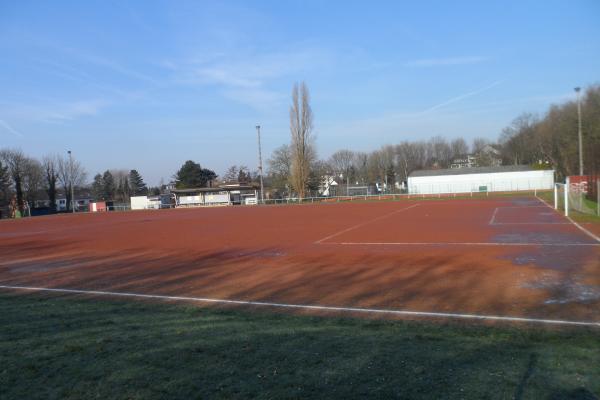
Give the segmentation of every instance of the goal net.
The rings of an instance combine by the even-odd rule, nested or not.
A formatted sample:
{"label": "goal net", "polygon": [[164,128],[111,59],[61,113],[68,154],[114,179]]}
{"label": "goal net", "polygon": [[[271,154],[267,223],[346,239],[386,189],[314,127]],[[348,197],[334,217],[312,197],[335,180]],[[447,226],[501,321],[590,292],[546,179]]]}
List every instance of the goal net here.
{"label": "goal net", "polygon": [[[581,184],[570,184],[567,179],[567,184],[559,183],[555,183],[554,198],[554,203],[555,209],[562,211],[568,216],[572,212],[590,215],[600,215],[600,194],[598,194],[599,190],[595,191],[599,198],[595,201],[590,199],[587,192]],[[599,182],[594,182],[595,185],[599,185],[600,190],[600,180]]]}
{"label": "goal net", "polygon": [[367,186],[349,186],[348,185],[347,190],[349,196],[360,196],[369,195],[369,187]]}

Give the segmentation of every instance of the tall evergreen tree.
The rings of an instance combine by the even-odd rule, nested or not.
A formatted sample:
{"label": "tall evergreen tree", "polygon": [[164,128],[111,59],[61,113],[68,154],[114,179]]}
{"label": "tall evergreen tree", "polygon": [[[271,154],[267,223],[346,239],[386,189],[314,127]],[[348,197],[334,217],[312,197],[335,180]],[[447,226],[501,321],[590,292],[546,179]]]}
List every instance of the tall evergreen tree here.
{"label": "tall evergreen tree", "polygon": [[129,174],[129,185],[131,193],[134,196],[143,195],[147,194],[148,190],[147,186],[144,181],[142,177],[137,170],[131,170]]}
{"label": "tall evergreen tree", "polygon": [[113,176],[111,172],[107,170],[108,171],[105,171],[102,177],[103,189],[103,196],[105,200],[111,200],[114,199],[116,187],[115,189],[115,184]]}
{"label": "tall evergreen tree", "polygon": [[104,183],[103,176],[99,173],[94,176],[94,179],[92,185],[91,184],[92,195],[95,200],[105,200],[104,191]]}
{"label": "tall evergreen tree", "polygon": [[188,159],[176,174],[175,177],[177,182],[176,184],[177,188],[197,188],[206,186],[209,181],[214,180],[217,176],[215,172],[209,169],[203,168],[198,164]]}

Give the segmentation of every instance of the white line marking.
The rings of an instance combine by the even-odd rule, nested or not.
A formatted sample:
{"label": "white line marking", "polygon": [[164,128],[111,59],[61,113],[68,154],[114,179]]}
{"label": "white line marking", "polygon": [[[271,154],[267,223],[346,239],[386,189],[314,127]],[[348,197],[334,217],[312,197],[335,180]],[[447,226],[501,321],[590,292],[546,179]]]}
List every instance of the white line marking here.
{"label": "white line marking", "polygon": [[570,223],[566,222],[495,222],[490,225],[570,225]]}
{"label": "white line marking", "polygon": [[490,220],[489,225],[493,225],[494,223],[495,218],[497,213],[499,209],[499,207],[496,207],[494,211]]}
{"label": "white line marking", "polygon": [[419,203],[400,209],[384,215],[362,223],[353,226],[333,234],[314,242],[315,244],[319,244],[325,241],[334,237],[363,226],[388,217],[395,214],[402,212],[415,207],[419,205]]}
{"label": "white line marking", "polygon": [[471,314],[417,311],[348,307],[293,304],[250,301],[174,296],[142,294],[135,293],[72,289],[56,288],[47,288],[16,286],[0,285],[1,289],[32,291],[38,291],[92,295],[126,297],[156,299],[165,300],[188,301],[211,303],[245,305],[271,307],[299,309],[327,311],[369,313],[387,314],[405,316],[444,318],[498,321],[519,322],[546,324],[585,326],[600,327],[600,322],[594,322],[563,320],[545,319],[503,316]]}
{"label": "white line marking", "polygon": [[600,243],[600,237],[597,236],[593,233],[583,227],[573,220],[568,216],[563,215],[556,210],[549,204],[544,200],[536,196],[536,198],[542,202],[548,207],[560,215],[561,215],[567,219],[573,224],[580,230],[587,235],[596,241]]}
{"label": "white line marking", "polygon": [[515,209],[530,208],[540,208],[544,207],[544,208],[546,207],[542,205],[540,206],[501,206],[497,208]]}
{"label": "white line marking", "polygon": [[321,243],[325,245],[388,245],[411,246],[447,246],[451,245],[464,246],[558,246],[562,247],[577,246],[600,246],[600,244],[592,243],[546,243],[542,242],[538,243],[530,243],[516,242],[512,243],[508,242],[333,242]]}

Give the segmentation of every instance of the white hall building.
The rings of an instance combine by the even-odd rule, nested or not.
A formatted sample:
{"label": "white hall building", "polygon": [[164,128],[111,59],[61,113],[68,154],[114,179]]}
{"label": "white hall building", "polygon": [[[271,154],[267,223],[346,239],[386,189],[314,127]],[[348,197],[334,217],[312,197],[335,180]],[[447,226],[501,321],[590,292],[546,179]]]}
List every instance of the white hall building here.
{"label": "white hall building", "polygon": [[493,192],[535,190],[551,190],[554,186],[554,170],[543,170],[521,165],[505,166],[424,170],[413,171],[408,178],[408,194],[470,193],[475,192]]}

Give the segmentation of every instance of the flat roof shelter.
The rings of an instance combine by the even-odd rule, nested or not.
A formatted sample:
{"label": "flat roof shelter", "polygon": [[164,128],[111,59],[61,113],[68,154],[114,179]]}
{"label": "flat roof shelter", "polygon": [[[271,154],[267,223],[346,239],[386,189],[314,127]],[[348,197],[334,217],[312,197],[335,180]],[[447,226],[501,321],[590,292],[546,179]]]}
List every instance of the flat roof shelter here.
{"label": "flat roof shelter", "polygon": [[522,165],[464,168],[413,171],[408,178],[408,189],[410,194],[432,194],[455,193],[513,191],[530,190],[551,190],[554,186],[554,170],[542,170]]}
{"label": "flat roof shelter", "polygon": [[176,207],[188,207],[209,206],[224,205],[247,204],[257,204],[258,194],[258,186],[251,184],[239,184],[225,184],[217,187],[205,188],[173,189],[171,191],[175,198],[175,203]]}

